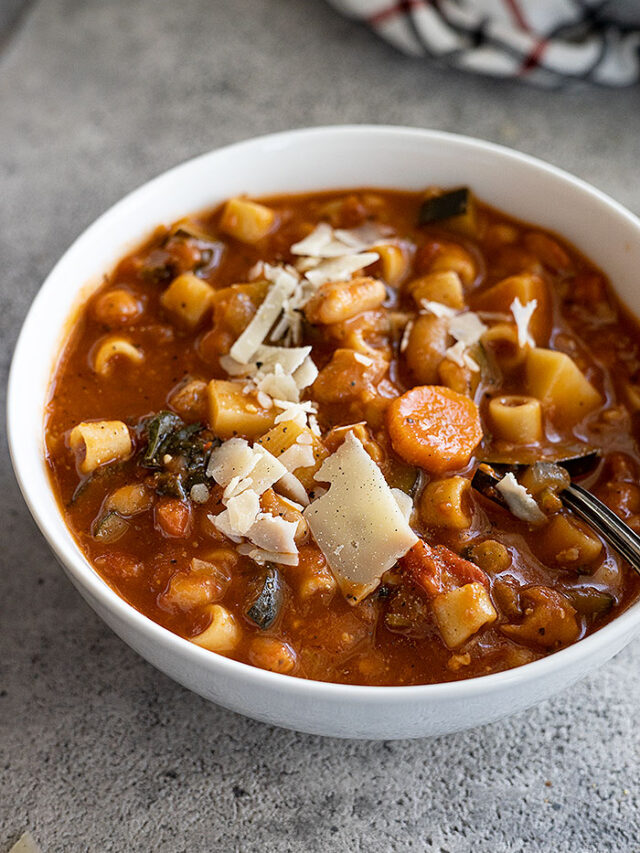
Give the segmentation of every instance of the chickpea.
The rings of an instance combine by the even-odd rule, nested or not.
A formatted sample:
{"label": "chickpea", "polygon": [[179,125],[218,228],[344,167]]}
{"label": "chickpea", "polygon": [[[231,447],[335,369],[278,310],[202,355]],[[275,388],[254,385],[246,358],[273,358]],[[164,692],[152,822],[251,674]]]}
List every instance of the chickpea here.
{"label": "chickpea", "polygon": [[292,672],[296,665],[297,661],[295,652],[291,646],[287,643],[279,641],[274,638],[257,636],[252,640],[249,650],[249,660],[255,666],[274,672],[285,674]]}
{"label": "chickpea", "polygon": [[93,304],[93,313],[96,320],[108,326],[126,326],[136,322],[143,312],[143,307],[139,299],[130,291],[123,288],[114,288],[100,294]]}

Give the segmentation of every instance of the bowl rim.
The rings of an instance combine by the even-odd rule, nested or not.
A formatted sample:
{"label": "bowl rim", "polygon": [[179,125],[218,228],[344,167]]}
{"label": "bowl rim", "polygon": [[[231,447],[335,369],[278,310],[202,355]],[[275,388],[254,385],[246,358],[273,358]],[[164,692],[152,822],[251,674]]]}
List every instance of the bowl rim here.
{"label": "bowl rim", "polygon": [[[602,646],[612,646],[640,630],[640,599],[594,633],[542,658],[504,671],[454,681],[411,685],[356,685],[309,679],[271,672],[204,649],[155,622],[124,599],[94,570],[65,524],[68,539],[49,529],[45,515],[41,511],[39,495],[32,490],[23,472],[23,449],[17,438],[21,429],[19,414],[20,376],[27,362],[30,341],[36,332],[39,307],[52,280],[69,255],[120,216],[122,210],[140,203],[162,183],[201,166],[222,153],[248,153],[256,147],[304,144],[306,140],[322,137],[336,138],[357,134],[369,136],[391,136],[446,144],[469,151],[485,152],[545,173],[562,184],[570,184],[618,214],[637,230],[640,241],[640,219],[613,198],[585,181],[550,163],[499,144],[457,133],[397,125],[347,124],[300,128],[261,135],[220,147],[181,162],[140,185],[107,209],[74,239],[44,279],[24,319],[15,347],[9,374],[7,397],[7,433],[10,455],[17,482],[31,514],[42,534],[74,584],[154,644],[170,647],[177,657],[184,656],[213,673],[254,681],[256,688],[281,689],[304,699],[311,699],[321,692],[328,698],[367,702],[374,699],[381,704],[422,700],[464,699],[542,679],[585,658]],[[83,290],[84,281],[77,285],[76,296]],[[51,367],[51,379],[56,361],[54,357]],[[60,339],[58,355],[65,339]],[[46,464],[40,452],[39,463]]]}

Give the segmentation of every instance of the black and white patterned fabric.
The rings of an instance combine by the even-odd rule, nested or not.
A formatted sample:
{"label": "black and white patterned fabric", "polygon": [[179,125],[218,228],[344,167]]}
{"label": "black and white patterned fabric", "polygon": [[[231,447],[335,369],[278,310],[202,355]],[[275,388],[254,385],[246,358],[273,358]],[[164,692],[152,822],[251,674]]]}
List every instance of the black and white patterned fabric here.
{"label": "black and white patterned fabric", "polygon": [[626,86],[640,81],[640,0],[471,0],[329,0],[333,6],[350,16],[363,21],[394,46],[409,55],[437,57],[461,69],[501,77],[516,77],[541,85],[554,86],[568,78],[578,78],[609,86]]}

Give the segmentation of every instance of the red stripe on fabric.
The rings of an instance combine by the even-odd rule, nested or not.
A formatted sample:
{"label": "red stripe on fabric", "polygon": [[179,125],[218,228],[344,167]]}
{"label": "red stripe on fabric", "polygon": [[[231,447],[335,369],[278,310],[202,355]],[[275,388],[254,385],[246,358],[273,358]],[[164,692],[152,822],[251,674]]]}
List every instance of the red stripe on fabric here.
{"label": "red stripe on fabric", "polygon": [[518,74],[525,75],[538,67],[543,54],[548,44],[548,39],[541,39],[525,59]]}
{"label": "red stripe on fabric", "polygon": [[508,7],[514,19],[520,28],[530,33],[530,28],[520,8],[518,0],[503,0]]}
{"label": "red stripe on fabric", "polygon": [[425,0],[400,0],[391,6],[373,15],[367,19],[369,24],[373,26],[377,26],[398,15],[409,13],[413,7],[425,5]]}

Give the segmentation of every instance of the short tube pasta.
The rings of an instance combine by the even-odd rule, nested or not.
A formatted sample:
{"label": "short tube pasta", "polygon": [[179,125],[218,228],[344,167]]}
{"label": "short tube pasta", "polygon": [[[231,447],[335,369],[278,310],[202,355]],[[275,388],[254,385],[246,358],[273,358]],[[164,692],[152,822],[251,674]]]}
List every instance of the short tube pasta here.
{"label": "short tube pasta", "polygon": [[90,473],[105,464],[126,459],[131,454],[132,444],[128,426],[121,421],[98,421],[96,422],[82,422],[72,429],[69,438],[69,445],[76,456],[77,466],[81,474],[85,475]]}
{"label": "short tube pasta", "polygon": [[521,395],[504,395],[490,400],[488,408],[489,418],[495,437],[516,444],[531,444],[541,440],[543,434],[542,423],[542,407],[540,401],[532,397]]}
{"label": "short tube pasta", "polygon": [[171,315],[188,328],[194,328],[199,325],[211,307],[215,290],[200,278],[192,273],[185,273],[175,278],[161,296],[160,301],[162,305]]}

